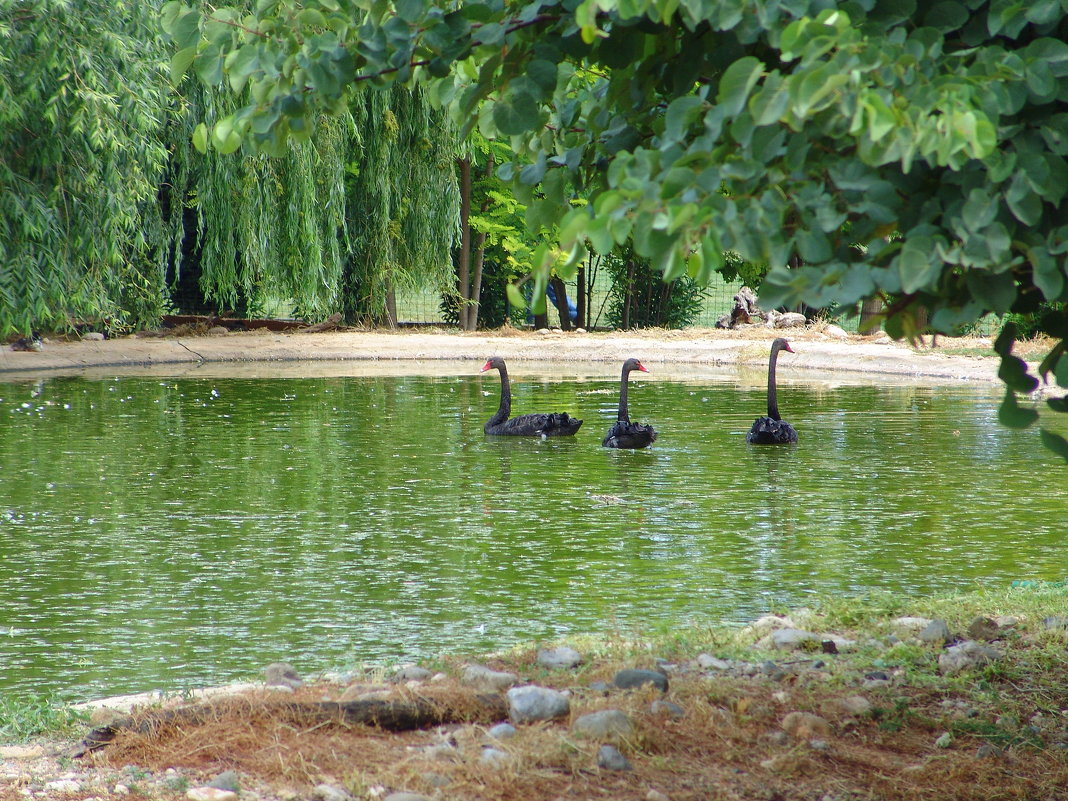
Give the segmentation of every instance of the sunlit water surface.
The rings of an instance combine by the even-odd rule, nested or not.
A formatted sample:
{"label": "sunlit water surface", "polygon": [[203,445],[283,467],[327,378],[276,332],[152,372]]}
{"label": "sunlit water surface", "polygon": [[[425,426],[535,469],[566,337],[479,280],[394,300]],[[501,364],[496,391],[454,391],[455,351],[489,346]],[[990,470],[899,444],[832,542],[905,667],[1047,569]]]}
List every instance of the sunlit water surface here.
{"label": "sunlit water surface", "polygon": [[632,383],[631,415],[660,429],[660,440],[647,452],[603,450],[599,442],[615,417],[615,377],[521,377],[515,388],[515,412],[567,410],[587,421],[576,439],[485,438],[480,427],[498,403],[496,373],[478,377],[342,377],[309,379],[71,378],[0,385],[0,689],[78,698],[158,688],[176,689],[253,676],[269,661],[287,660],[305,672],[392,661],[616,628],[658,627],[684,621],[740,621],[773,607],[803,604],[812,593],[854,595],[877,589],[911,594],[1024,579],[1064,578],[1062,469],[1038,445],[1036,431],[1010,431],[996,423],[996,386],[839,385],[792,381],[779,391],[784,414],[801,433],[796,448],[747,447],[743,436],[764,403],[760,376],[676,381],[645,377]]}

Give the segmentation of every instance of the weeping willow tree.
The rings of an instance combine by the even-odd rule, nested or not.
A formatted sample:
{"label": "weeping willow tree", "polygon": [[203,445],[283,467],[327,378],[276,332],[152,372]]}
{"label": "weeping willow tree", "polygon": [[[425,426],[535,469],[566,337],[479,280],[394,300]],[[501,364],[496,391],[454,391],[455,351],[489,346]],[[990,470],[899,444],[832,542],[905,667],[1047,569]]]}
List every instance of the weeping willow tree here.
{"label": "weeping willow tree", "polygon": [[203,307],[252,313],[283,308],[310,319],[343,309],[349,319],[382,320],[392,287],[441,284],[449,271],[449,249],[457,229],[458,203],[452,167],[456,139],[441,113],[431,109],[421,93],[399,88],[370,92],[351,114],[324,117],[309,140],[275,158],[244,151],[228,154],[194,149],[194,123],[228,116],[244,100],[211,73],[191,74],[175,89],[168,69],[171,53],[159,30],[161,2],[136,3],[125,0],[26,0],[0,3],[0,217],[0,336],[66,328],[86,322],[118,329],[155,324],[172,303],[171,293],[191,286]]}
{"label": "weeping willow tree", "polygon": [[352,136],[352,120],[346,117],[327,117],[310,141],[278,158],[259,155],[200,153],[192,146],[193,121],[223,117],[234,109],[233,95],[195,80],[186,80],[181,86],[181,110],[168,134],[172,144],[165,205],[171,238],[171,285],[182,289],[175,302],[192,312],[202,305],[254,315],[279,305],[309,319],[326,316],[337,306],[344,260],[348,251],[345,218],[344,168]]}
{"label": "weeping willow tree", "polygon": [[168,57],[159,34],[156,4],[108,0],[83,0],[77,3],[48,0],[0,3],[0,168],[0,336],[42,328],[63,329],[83,320],[119,327],[158,318],[165,304],[163,229],[156,192],[166,156],[161,133],[165,120],[167,86],[160,68]]}
{"label": "weeping willow tree", "polygon": [[452,168],[456,139],[441,113],[430,108],[420,93],[401,88],[368,92],[350,114],[324,117],[312,138],[278,157],[197,151],[192,144],[194,121],[219,119],[233,112],[237,104],[232,93],[190,79],[183,83],[183,112],[176,123],[169,181],[168,217],[173,243],[173,284],[193,275],[203,300],[218,307],[254,314],[287,303],[301,317],[320,318],[340,309],[349,322],[395,322],[394,290],[441,286],[450,274],[449,252],[458,227],[458,194]]}
{"label": "weeping willow tree", "polygon": [[346,231],[350,248],[344,272],[344,309],[347,320],[396,324],[395,291],[425,288],[439,292],[454,280],[450,249],[459,236],[459,197],[454,166],[459,141],[443,112],[432,108],[421,91],[398,88],[361,92],[351,107],[354,120],[353,157],[348,166]]}

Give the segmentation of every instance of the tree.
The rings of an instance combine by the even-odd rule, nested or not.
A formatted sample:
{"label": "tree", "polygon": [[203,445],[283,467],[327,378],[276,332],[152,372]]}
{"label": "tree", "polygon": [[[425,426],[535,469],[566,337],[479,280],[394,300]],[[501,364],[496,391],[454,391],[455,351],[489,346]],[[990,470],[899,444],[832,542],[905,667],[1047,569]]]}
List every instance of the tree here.
{"label": "tree", "polygon": [[158,6],[120,0],[88,0],[77,5],[31,0],[0,5],[0,185],[0,336],[88,323],[120,327],[157,318],[165,305],[165,238],[156,194],[166,155],[161,138],[169,97],[158,65],[166,59],[166,45],[157,32]]}
{"label": "tree", "polygon": [[[306,138],[319,109],[341,108],[368,86],[419,82],[466,127],[509,138],[516,157],[497,171],[522,191],[531,229],[556,229],[560,240],[535,251],[539,298],[551,263],[573,270],[589,245],[602,255],[627,240],[670,281],[687,273],[701,281],[723,267],[725,251],[769,267],[761,298],[772,305],[853,306],[870,297],[884,300],[883,325],[895,337],[919,334],[918,313],[926,309],[931,330],[951,332],[989,312],[1006,314],[1068,299],[1065,263],[1068,239],[1064,200],[1068,179],[1068,11],[1052,0],[1028,4],[991,0],[950,0],[922,6],[911,0],[720,0],[600,0],[447,4],[424,0],[358,4],[352,0],[269,0],[248,16],[226,7],[203,14],[176,2],[165,8],[164,27],[175,38],[175,68],[197,62],[217,65],[237,90],[249,90],[246,106],[200,135],[215,146],[283,153],[289,140]],[[1015,392],[1033,390],[1038,382],[1011,353],[1012,328],[1007,328],[997,347],[1008,392],[1000,416],[1009,425],[1028,426],[1038,414],[1017,404]],[[1068,317],[1060,316],[1052,330],[1061,339],[1039,371],[1068,387]],[[1068,441],[1044,429],[1043,440],[1068,460]],[[1065,399],[1052,399],[1051,409],[1068,411]]]}

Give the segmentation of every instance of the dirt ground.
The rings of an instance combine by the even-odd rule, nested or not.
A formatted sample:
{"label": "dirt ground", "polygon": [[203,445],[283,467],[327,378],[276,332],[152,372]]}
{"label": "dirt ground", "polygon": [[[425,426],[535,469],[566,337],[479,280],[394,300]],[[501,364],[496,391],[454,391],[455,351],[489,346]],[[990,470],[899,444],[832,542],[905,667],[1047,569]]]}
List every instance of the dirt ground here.
{"label": "dirt ground", "polygon": [[471,334],[425,329],[390,331],[345,330],[322,333],[235,332],[213,335],[164,333],[160,336],[133,335],[100,341],[70,341],[47,338],[40,352],[0,350],[0,373],[15,378],[25,374],[108,374],[127,373],[220,375],[233,376],[279,375],[454,374],[477,370],[490,355],[503,356],[515,373],[566,369],[594,374],[615,374],[624,358],[638,357],[658,375],[672,378],[765,364],[771,339],[782,334],[793,342],[795,353],[782,355],[780,375],[786,379],[791,371],[850,373],[941,380],[995,381],[998,362],[988,339],[939,339],[936,346],[912,346],[881,336],[834,338],[821,325],[785,331],[754,328],[742,331],[698,329],[600,333],[538,332],[509,329]]}

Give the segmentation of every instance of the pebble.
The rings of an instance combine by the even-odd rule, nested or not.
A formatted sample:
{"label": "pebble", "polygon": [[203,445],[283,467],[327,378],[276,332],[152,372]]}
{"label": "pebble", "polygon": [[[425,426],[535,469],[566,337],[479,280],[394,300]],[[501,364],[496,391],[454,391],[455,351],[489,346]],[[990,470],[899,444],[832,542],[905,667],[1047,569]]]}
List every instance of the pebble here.
{"label": "pebble", "polygon": [[191,801],[236,801],[238,794],[231,790],[226,790],[213,787],[204,786],[189,789],[184,796]]}
{"label": "pebble", "polygon": [[673,702],[659,699],[653,701],[650,707],[650,712],[655,715],[664,716],[678,719],[685,716],[685,710],[679,705]]}
{"label": "pebble", "polygon": [[316,801],[352,801],[353,797],[347,790],[342,787],[335,785],[324,783],[318,785],[313,788],[311,796]]}
{"label": "pebble", "polygon": [[550,669],[568,669],[576,667],[582,663],[583,659],[580,653],[572,648],[564,646],[550,649],[538,650],[536,660],[539,665]]}
{"label": "pebble", "polygon": [[576,719],[572,725],[572,731],[577,735],[595,739],[609,739],[629,736],[633,731],[633,725],[627,715],[622,710],[608,709],[582,715]]}
{"label": "pebble", "polygon": [[269,687],[288,687],[292,690],[303,686],[303,681],[291,664],[281,662],[269,664],[265,669],[265,685]]}
{"label": "pebble", "polygon": [[512,723],[522,723],[554,719],[568,715],[570,711],[570,703],[568,697],[562,693],[551,689],[530,685],[508,689],[509,715]]}
{"label": "pebble", "polygon": [[831,733],[830,724],[823,718],[813,714],[795,711],[786,715],[781,724],[782,730],[796,739],[827,738]]}
{"label": "pebble", "polygon": [[465,667],[461,676],[461,683],[466,686],[489,691],[501,691],[514,686],[518,680],[518,676],[513,673],[492,670],[482,665],[472,664]]}
{"label": "pebble", "polygon": [[668,688],[668,680],[665,675],[657,671],[633,669],[624,669],[617,673],[613,682],[616,687],[622,689],[634,689],[650,683],[662,692],[666,692]]}
{"label": "pebble", "polygon": [[237,773],[232,770],[222,772],[218,775],[207,784],[208,787],[236,792],[239,792],[239,778]]}
{"label": "pebble", "polygon": [[80,791],[81,787],[80,783],[72,779],[68,779],[64,778],[51,781],[45,784],[45,789],[57,793],[75,793]]}
{"label": "pebble", "polygon": [[394,675],[394,679],[398,681],[424,681],[430,679],[432,675],[430,671],[424,668],[417,666],[407,666],[398,670]]}
{"label": "pebble", "polygon": [[939,672],[945,675],[952,675],[970,669],[982,666],[988,663],[1002,658],[1003,654],[995,648],[970,640],[948,648],[939,655],[938,662]]}
{"label": "pebble", "polygon": [[707,670],[713,670],[724,671],[731,668],[731,663],[725,660],[714,657],[708,654],[703,653],[697,656],[697,662],[700,667]]}
{"label": "pebble", "polygon": [[496,724],[487,731],[487,735],[492,738],[498,740],[514,738],[518,732],[515,726],[507,722]]}
{"label": "pebble", "polygon": [[942,645],[951,639],[951,633],[947,624],[944,620],[936,619],[930,622],[924,629],[918,632],[917,637],[921,642],[931,644]]}
{"label": "pebble", "polygon": [[102,341],[105,339],[105,335],[100,332],[86,332],[80,337],[84,341]]}
{"label": "pebble", "polygon": [[383,801],[431,801],[431,799],[421,794],[402,791],[391,793],[384,798]]}
{"label": "pebble", "polygon": [[624,755],[616,748],[610,745],[602,745],[598,751],[597,760],[598,767],[609,770],[626,771],[633,769],[631,765]]}
{"label": "pebble", "polygon": [[484,747],[480,755],[480,761],[484,764],[496,767],[501,766],[511,758],[508,753],[499,749],[491,747]]}

